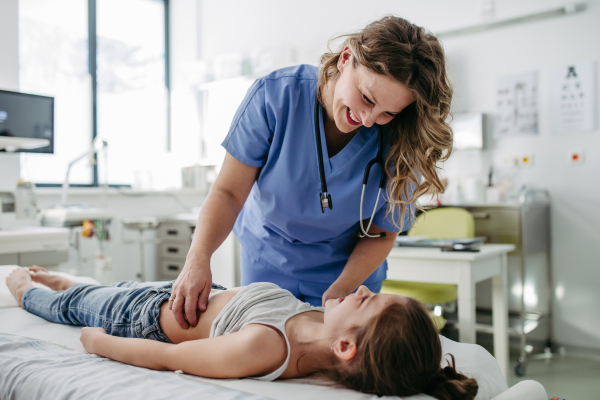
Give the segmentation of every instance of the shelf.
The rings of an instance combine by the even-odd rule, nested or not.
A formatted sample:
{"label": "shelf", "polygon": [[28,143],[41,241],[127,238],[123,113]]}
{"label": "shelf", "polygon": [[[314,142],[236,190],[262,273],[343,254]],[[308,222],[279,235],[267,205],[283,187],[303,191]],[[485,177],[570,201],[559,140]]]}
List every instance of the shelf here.
{"label": "shelf", "polygon": [[50,141],[47,139],[38,139],[28,138],[14,137],[0,136],[0,150],[4,149],[9,152],[14,151],[18,149],[32,149],[44,147],[50,145]]}

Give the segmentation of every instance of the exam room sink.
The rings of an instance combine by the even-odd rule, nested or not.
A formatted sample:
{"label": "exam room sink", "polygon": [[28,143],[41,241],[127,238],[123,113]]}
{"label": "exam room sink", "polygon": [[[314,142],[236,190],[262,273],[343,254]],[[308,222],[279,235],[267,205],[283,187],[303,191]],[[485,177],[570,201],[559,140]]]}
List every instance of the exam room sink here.
{"label": "exam room sink", "polygon": [[146,217],[142,218],[131,218],[123,219],[122,223],[125,228],[130,229],[138,230],[142,230],[156,229],[160,225],[160,221],[154,217]]}

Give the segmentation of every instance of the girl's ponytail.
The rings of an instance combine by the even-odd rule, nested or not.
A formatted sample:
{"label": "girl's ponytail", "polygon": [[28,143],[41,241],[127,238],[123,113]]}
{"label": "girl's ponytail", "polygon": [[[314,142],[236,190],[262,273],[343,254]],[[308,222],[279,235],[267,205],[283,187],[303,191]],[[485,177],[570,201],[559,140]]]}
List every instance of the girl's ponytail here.
{"label": "girl's ponytail", "polygon": [[474,399],[478,391],[478,385],[475,379],[469,378],[455,370],[455,361],[454,356],[450,354],[452,362],[447,366],[438,370],[431,378],[423,392],[441,400],[470,400]]}

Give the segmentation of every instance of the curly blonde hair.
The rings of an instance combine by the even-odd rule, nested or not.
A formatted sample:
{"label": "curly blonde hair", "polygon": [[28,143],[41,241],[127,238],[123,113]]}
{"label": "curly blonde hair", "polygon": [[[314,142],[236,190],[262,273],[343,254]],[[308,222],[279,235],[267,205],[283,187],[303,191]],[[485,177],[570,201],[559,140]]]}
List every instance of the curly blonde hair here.
{"label": "curly blonde hair", "polygon": [[401,214],[399,229],[403,230],[406,213],[414,214],[414,209],[424,209],[415,202],[422,194],[429,193],[435,195],[444,192],[444,187],[438,175],[438,162],[443,162],[450,156],[453,144],[453,135],[448,120],[453,90],[446,73],[444,52],[440,43],[434,35],[402,18],[387,16],[368,25],[361,31],[331,39],[346,38],[337,53],[330,50],[321,56],[319,68],[318,98],[321,102],[323,89],[328,82],[336,79],[340,73],[337,67],[338,61],[345,47],[349,47],[354,57],[355,64],[359,64],[378,74],[385,75],[407,86],[416,100],[393,118],[389,124],[391,131],[391,148],[386,157],[388,214],[393,216],[396,209]]}

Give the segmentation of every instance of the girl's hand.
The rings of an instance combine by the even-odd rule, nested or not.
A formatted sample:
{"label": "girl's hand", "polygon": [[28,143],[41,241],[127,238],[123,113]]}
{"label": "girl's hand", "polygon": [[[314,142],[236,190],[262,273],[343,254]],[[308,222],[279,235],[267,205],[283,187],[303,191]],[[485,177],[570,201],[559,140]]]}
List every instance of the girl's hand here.
{"label": "girl's hand", "polygon": [[330,299],[344,298],[350,293],[346,293],[346,291],[339,287],[334,284],[333,283],[323,295],[322,300],[322,306],[325,306],[325,303]]}
{"label": "girl's hand", "polygon": [[96,341],[97,343],[97,338],[107,334],[104,328],[98,327],[83,327],[81,333],[80,339],[86,351],[91,354],[98,354],[97,350]]}

